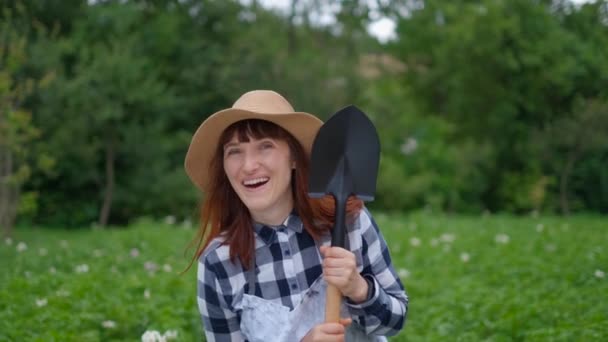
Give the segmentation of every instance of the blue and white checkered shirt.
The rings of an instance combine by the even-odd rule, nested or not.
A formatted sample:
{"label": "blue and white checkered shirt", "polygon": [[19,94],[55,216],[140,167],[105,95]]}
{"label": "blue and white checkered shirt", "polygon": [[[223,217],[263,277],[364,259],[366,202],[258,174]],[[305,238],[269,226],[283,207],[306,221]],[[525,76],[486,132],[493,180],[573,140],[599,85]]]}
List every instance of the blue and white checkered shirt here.
{"label": "blue and white checkered shirt", "polygon": [[[272,228],[255,223],[256,272],[255,295],[292,309],[299,304],[308,289],[316,279],[322,276],[322,257],[319,251],[320,245],[330,245],[331,237],[329,233],[317,242],[304,230],[300,218],[295,214],[291,214],[283,225]],[[400,331],[404,324],[407,312],[408,298],[398,276],[394,270],[386,243],[376,224],[365,208],[348,230],[347,248],[356,255],[358,272],[374,281],[374,292],[367,301],[357,304],[345,301],[354,323],[361,325],[368,335],[394,335]],[[234,309],[248,289],[247,280],[247,272],[238,261],[234,263],[229,260],[229,245],[222,245],[223,238],[219,237],[212,240],[199,259],[198,272],[198,304],[207,341],[246,341],[240,330],[240,311]]]}

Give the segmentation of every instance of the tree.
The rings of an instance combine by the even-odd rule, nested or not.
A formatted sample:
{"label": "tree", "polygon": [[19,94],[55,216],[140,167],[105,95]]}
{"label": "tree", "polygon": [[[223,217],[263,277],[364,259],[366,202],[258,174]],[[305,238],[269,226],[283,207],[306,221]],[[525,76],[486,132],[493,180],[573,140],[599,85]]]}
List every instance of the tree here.
{"label": "tree", "polygon": [[536,139],[544,159],[553,163],[553,167],[558,174],[559,181],[560,207],[563,214],[568,215],[571,210],[569,198],[571,177],[576,164],[586,155],[593,151],[605,149],[608,144],[608,103],[597,100],[590,100],[584,102],[571,116],[559,119],[543,129]]}
{"label": "tree", "polygon": [[135,7],[110,6],[96,14],[111,19],[106,28],[96,29],[91,26],[80,32],[84,39],[78,43],[77,62],[74,69],[75,77],[64,81],[66,112],[74,118],[82,117],[72,121],[91,138],[93,152],[98,156],[96,163],[99,171],[97,180],[100,187],[101,200],[98,219],[98,223],[103,226],[108,225],[117,189],[117,178],[124,177],[130,168],[126,165],[143,161],[138,158],[139,149],[153,148],[156,144],[148,139],[158,136],[167,121],[162,115],[170,110],[168,101],[170,94],[149,59],[138,50],[138,42],[139,36],[131,31],[142,19],[141,13]]}
{"label": "tree", "polygon": [[23,186],[29,179],[33,168],[39,167],[43,169],[48,169],[52,167],[52,160],[44,155],[32,155],[32,144],[39,136],[40,132],[38,128],[33,125],[31,113],[25,108],[24,103],[26,99],[34,90],[36,86],[47,84],[52,76],[37,80],[23,76],[23,71],[28,61],[28,42],[25,36],[18,31],[13,22],[11,12],[6,12],[0,27],[0,226],[5,236],[10,236],[17,213],[35,207],[36,192],[23,192]]}
{"label": "tree", "polygon": [[587,91],[584,81],[591,76],[586,67],[588,63],[580,64],[580,56],[585,55],[585,47],[576,33],[566,29],[547,3],[524,0],[507,1],[425,1],[423,7],[416,7],[398,22],[399,39],[393,46],[395,53],[409,67],[403,82],[412,88],[412,94],[420,111],[443,118],[456,125],[455,133],[445,138],[453,142],[471,138],[476,144],[490,147],[490,168],[486,172],[487,183],[482,198],[492,210],[509,209],[521,211],[532,209],[532,202],[520,202],[521,193],[527,194],[543,176],[537,161],[532,157],[531,132],[551,122],[570,115],[576,102]]}

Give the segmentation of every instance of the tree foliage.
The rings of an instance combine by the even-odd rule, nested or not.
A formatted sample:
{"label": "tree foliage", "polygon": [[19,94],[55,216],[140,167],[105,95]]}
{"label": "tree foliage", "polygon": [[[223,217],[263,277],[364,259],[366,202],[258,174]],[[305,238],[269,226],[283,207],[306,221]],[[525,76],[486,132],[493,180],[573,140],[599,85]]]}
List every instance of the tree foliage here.
{"label": "tree foliage", "polygon": [[[292,0],[283,12],[266,9],[259,2],[187,0],[26,1],[0,1],[0,10],[13,16],[1,26],[22,46],[16,50],[18,67],[2,66],[2,150],[19,151],[28,176],[20,178],[19,188],[23,199],[21,220],[50,225],[121,224],[141,216],[195,218],[198,195],[183,172],[183,159],[194,129],[211,113],[230,106],[239,94],[252,89],[274,89],[285,95],[297,110],[311,112],[323,118],[352,102],[368,113],[380,131],[383,149],[376,207],[393,210],[410,210],[425,207],[434,210],[479,212],[487,210],[521,213],[532,211],[608,211],[607,153],[604,141],[608,92],[608,6],[606,0],[578,6],[567,1],[489,0],[470,1],[406,0],[378,1]],[[396,40],[383,45],[370,36],[365,28],[383,15],[397,20]],[[47,87],[25,87],[29,81],[46,80]],[[11,134],[5,124],[10,115]],[[319,21],[330,16],[334,21]]]}
{"label": "tree foliage", "polygon": [[[565,4],[560,7],[541,2],[517,0],[513,1],[426,1],[423,7],[417,8],[399,22],[398,39],[391,48],[409,68],[403,79],[403,87],[412,88],[412,100],[420,112],[430,114],[455,125],[457,129],[440,137],[455,145],[463,141],[472,141],[482,153],[488,153],[482,178],[468,181],[482,183],[481,201],[491,210],[509,210],[516,211],[541,209],[535,194],[538,188],[551,185],[545,180],[555,175],[556,170],[541,165],[533,152],[534,148],[531,133],[564,118],[578,117],[576,104],[582,100],[606,101],[606,35],[589,32],[589,25],[606,33],[605,1],[583,6],[580,10]],[[554,136],[546,136],[547,139],[559,139]]]}
{"label": "tree foliage", "polygon": [[35,155],[32,151],[32,146],[39,141],[40,130],[33,122],[31,113],[26,108],[25,101],[39,86],[43,86],[49,82],[52,75],[47,75],[41,79],[35,79],[29,76],[25,71],[28,61],[28,35],[19,31],[19,27],[15,25],[12,12],[7,11],[3,14],[0,26],[0,225],[3,235],[11,235],[12,228],[17,214],[32,214],[36,208],[35,200],[38,195],[37,191],[24,191],[23,187],[30,179],[33,170],[37,168],[43,171],[47,171],[53,167],[53,160],[44,154]]}

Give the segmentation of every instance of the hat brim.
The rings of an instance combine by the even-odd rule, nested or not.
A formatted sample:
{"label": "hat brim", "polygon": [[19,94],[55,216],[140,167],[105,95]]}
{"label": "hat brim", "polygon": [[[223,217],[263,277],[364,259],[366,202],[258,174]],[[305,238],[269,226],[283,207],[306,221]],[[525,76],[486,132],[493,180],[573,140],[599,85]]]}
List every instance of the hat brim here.
{"label": "hat brim", "polygon": [[260,119],[275,123],[289,132],[302,146],[309,157],[314,139],[323,122],[314,115],[303,112],[277,113],[270,114],[232,108],[219,111],[208,117],[199,127],[193,136],[185,160],[185,169],[192,182],[204,192],[209,189],[211,161],[216,150],[221,135],[227,127],[238,121],[250,119]]}

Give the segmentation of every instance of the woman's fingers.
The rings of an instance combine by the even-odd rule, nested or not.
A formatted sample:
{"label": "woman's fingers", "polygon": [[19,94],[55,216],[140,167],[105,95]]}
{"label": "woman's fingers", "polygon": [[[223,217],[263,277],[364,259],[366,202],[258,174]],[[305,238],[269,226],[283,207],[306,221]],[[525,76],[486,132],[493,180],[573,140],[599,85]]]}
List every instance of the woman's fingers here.
{"label": "woman's fingers", "polygon": [[332,335],[343,334],[345,331],[345,327],[343,324],[339,323],[325,323],[321,325],[321,329],[325,334]]}
{"label": "woman's fingers", "polygon": [[321,254],[326,258],[338,258],[347,257],[353,253],[341,247],[327,246],[321,246],[320,249]]}
{"label": "woman's fingers", "polygon": [[354,259],[346,258],[325,258],[323,261],[323,267],[328,268],[344,268],[355,269],[356,267],[356,262]]}
{"label": "woman's fingers", "polygon": [[350,318],[342,318],[339,320],[340,324],[342,324],[345,328],[347,327],[352,323],[352,319]]}
{"label": "woman's fingers", "polygon": [[340,268],[327,268],[323,270],[323,274],[327,277],[344,277],[346,273],[347,272]]}
{"label": "woman's fingers", "polygon": [[322,267],[325,280],[329,283],[337,287],[344,296],[350,297],[356,294],[361,285],[360,276],[357,269],[357,265],[355,255],[351,252],[345,249],[339,247],[321,246],[320,251],[323,256]]}
{"label": "woman's fingers", "polygon": [[305,342],[333,342],[344,341],[345,325],[338,323],[321,323],[311,329],[302,341]]}
{"label": "woman's fingers", "polygon": [[356,261],[355,257],[353,253],[344,249],[338,247],[334,247],[322,246],[320,250],[323,256],[323,268],[341,268],[356,269]]}

